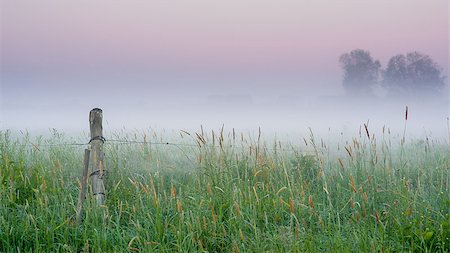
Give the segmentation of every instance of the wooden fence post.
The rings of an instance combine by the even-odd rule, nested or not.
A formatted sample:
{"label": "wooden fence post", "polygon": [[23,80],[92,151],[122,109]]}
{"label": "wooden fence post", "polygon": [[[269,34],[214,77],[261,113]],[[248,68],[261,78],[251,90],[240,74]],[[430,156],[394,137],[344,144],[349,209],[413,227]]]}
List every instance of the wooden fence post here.
{"label": "wooden fence post", "polygon": [[91,147],[92,167],[92,172],[90,175],[92,179],[92,189],[94,197],[98,205],[103,205],[105,201],[105,188],[103,180],[106,171],[105,170],[104,161],[103,144],[105,140],[102,134],[102,110],[98,108],[95,108],[90,111],[90,115],[89,119],[90,123],[90,132],[91,138],[90,143]]}
{"label": "wooden fence post", "polygon": [[76,217],[76,221],[77,225],[79,225],[81,221],[82,217],[82,209],[83,203],[85,199],[87,186],[87,181],[89,165],[90,154],[90,150],[89,149],[85,149],[84,160],[84,166],[81,181],[81,186],[78,203],[77,206]]}

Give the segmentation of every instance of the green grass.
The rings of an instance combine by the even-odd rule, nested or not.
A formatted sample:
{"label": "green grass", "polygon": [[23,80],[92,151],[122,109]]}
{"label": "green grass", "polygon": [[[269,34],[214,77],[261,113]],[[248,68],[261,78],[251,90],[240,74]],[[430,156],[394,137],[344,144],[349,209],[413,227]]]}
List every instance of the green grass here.
{"label": "green grass", "polygon": [[[450,252],[450,234],[449,147],[445,140],[412,140],[403,145],[391,146],[391,137],[383,136],[380,141],[363,136],[330,146],[310,135],[307,140],[282,144],[276,141],[266,142],[259,138],[219,134],[199,136],[183,134],[176,142],[199,143],[198,146],[147,145],[105,143],[108,174],[106,179],[107,200],[104,206],[97,207],[89,193],[84,206],[83,222],[78,226],[73,222],[78,198],[84,147],[74,146],[42,146],[46,144],[68,143],[74,140],[56,132],[49,138],[14,137],[9,131],[1,131],[0,139],[0,252],[77,252],[81,251],[128,252],[367,252]],[[122,133],[108,135],[113,139],[144,140],[139,134]],[[152,136],[151,141],[157,142],[162,137]]]}

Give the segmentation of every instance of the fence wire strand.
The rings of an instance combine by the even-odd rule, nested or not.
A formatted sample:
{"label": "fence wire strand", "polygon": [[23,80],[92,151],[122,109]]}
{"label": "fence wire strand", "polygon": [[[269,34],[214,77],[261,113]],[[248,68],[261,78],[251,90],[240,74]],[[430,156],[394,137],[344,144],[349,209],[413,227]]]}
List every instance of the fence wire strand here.
{"label": "fence wire strand", "polygon": [[[247,146],[229,145],[212,145],[206,144],[199,146],[199,144],[180,143],[170,142],[161,142],[141,141],[121,139],[105,139],[104,141],[105,145],[136,145],[136,144],[152,146],[153,145],[169,146],[173,146],[179,149],[184,153],[182,147],[201,148],[205,147],[210,148],[227,149],[227,148],[244,150],[252,148],[252,145]],[[57,143],[39,144],[33,143],[28,140],[28,144],[25,146],[31,146],[39,150],[42,147],[76,147],[89,146],[91,143]],[[317,153],[317,151],[313,150],[302,150],[291,145],[290,148],[281,148],[283,147],[275,148],[270,148],[264,145],[260,146],[256,146],[261,150],[268,151],[276,152],[274,151],[291,152],[297,152],[306,154]],[[338,153],[329,150],[324,152],[318,152],[322,154],[327,153]]]}

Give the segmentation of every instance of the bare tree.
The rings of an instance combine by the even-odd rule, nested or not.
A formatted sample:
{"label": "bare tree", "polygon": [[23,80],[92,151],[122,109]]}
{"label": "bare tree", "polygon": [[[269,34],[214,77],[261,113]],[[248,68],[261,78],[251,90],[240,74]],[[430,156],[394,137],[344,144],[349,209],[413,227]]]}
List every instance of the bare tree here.
{"label": "bare tree", "polygon": [[340,64],[344,71],[343,85],[347,93],[351,95],[364,96],[372,96],[372,87],[377,83],[379,78],[381,65],[379,61],[372,58],[369,51],[361,50],[362,49],[357,49],[347,53],[343,54],[339,59]]}

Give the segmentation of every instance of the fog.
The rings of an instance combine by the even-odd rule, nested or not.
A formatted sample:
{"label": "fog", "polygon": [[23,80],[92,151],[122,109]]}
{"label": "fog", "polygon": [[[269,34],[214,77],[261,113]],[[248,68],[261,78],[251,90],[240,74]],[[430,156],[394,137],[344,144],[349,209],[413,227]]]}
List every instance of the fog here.
{"label": "fog", "polygon": [[88,116],[90,110],[97,107],[103,109],[105,131],[112,132],[124,129],[131,131],[199,131],[200,127],[207,129],[224,129],[255,133],[259,128],[268,136],[309,136],[309,129],[325,137],[358,135],[363,124],[368,125],[371,133],[379,135],[383,128],[395,134],[403,134],[405,127],[405,107],[410,108],[405,130],[408,138],[433,137],[443,138],[448,135],[449,98],[447,89],[429,100],[420,95],[413,98],[389,97],[380,80],[375,84],[371,98],[352,94],[343,86],[344,72],[339,62],[341,55],[356,49],[365,49],[384,70],[392,56],[417,51],[429,56],[439,65],[443,76],[449,76],[448,1],[399,0],[395,1],[341,1],[334,3],[327,1],[241,1],[235,0],[214,2],[197,0],[188,3],[184,1],[129,1],[125,2],[105,1],[24,1],[0,1],[0,129],[26,130],[32,133],[45,134],[54,128],[67,133],[85,133],[89,131]]}
{"label": "fog", "polygon": [[204,94],[195,90],[190,93],[172,91],[146,92],[119,90],[113,95],[99,89],[94,89],[89,92],[78,94],[74,91],[66,93],[66,88],[60,92],[53,92],[52,97],[45,94],[52,94],[50,90],[38,90],[31,96],[27,95],[22,97],[18,94],[2,97],[2,104],[0,122],[0,129],[26,130],[36,134],[48,134],[52,128],[65,132],[77,134],[89,132],[88,114],[91,109],[97,107],[103,110],[105,131],[110,133],[125,129],[129,131],[171,131],[176,133],[180,130],[200,132],[200,128],[218,130],[223,127],[229,131],[234,130],[246,133],[256,133],[260,127],[265,136],[296,137],[308,137],[310,129],[319,136],[339,138],[342,134],[348,137],[360,134],[362,124],[367,124],[371,134],[381,135],[383,128],[394,136],[403,134],[405,126],[405,110],[408,105],[408,118],[406,122],[407,138],[446,138],[448,134],[447,123],[449,108],[448,100],[443,97],[434,100],[406,99],[398,98],[394,100],[381,97],[364,98],[352,97],[338,91],[333,95],[316,92],[295,90],[290,92],[275,91],[271,93],[254,92],[250,93],[218,93]]}

